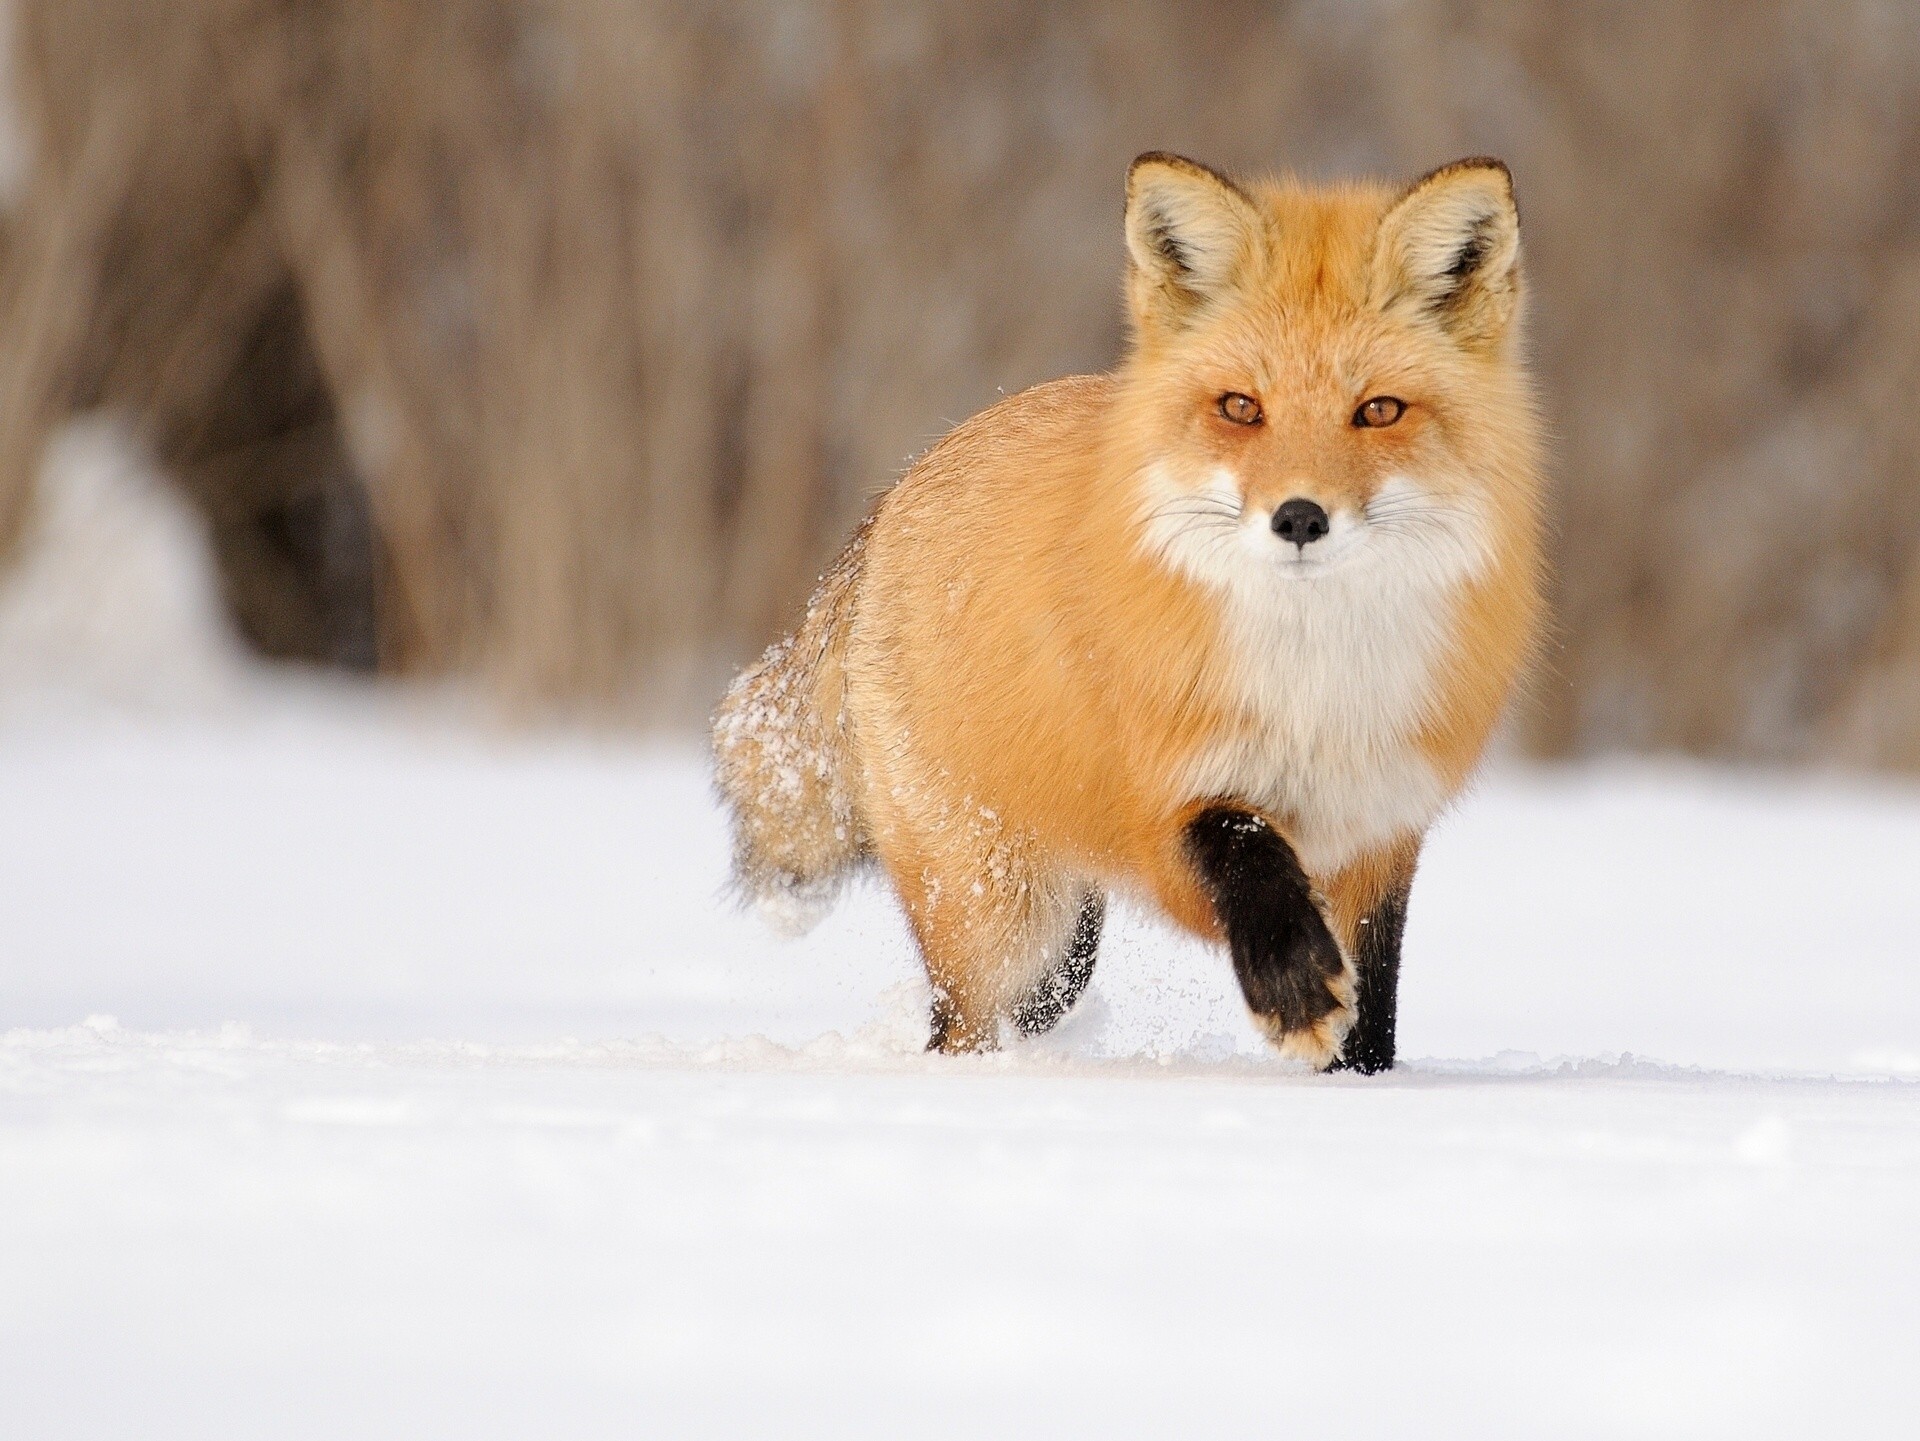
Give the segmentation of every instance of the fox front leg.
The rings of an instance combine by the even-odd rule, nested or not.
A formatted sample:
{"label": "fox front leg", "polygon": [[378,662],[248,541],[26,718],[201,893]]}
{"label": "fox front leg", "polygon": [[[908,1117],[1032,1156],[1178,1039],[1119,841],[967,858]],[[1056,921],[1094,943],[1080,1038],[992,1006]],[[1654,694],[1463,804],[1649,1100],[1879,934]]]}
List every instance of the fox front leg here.
{"label": "fox front leg", "polygon": [[1354,859],[1346,868],[1324,882],[1328,918],[1357,971],[1356,1020],[1345,1041],[1339,1067],[1370,1075],[1393,1067],[1395,1058],[1398,980],[1408,901],[1421,846],[1421,836],[1411,834]]}
{"label": "fox front leg", "polygon": [[1292,847],[1264,818],[1234,806],[1210,806],[1186,826],[1185,844],[1226,936],[1237,976],[1253,1016],[1281,1052],[1323,1069],[1338,1061],[1354,1018],[1356,977],[1329,925]]}
{"label": "fox front leg", "polygon": [[1354,950],[1357,974],[1356,1020],[1335,1067],[1371,1075],[1394,1066],[1400,952],[1406,917],[1407,889],[1401,888],[1382,899],[1362,921]]}

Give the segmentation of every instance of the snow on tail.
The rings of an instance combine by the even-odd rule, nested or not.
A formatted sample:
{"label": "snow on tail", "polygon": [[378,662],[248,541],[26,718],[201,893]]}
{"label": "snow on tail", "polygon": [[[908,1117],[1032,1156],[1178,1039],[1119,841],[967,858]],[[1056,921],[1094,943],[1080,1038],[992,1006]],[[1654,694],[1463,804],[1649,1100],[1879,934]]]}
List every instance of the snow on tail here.
{"label": "snow on tail", "polygon": [[843,702],[843,660],[868,531],[864,523],[817,586],[798,631],[774,644],[731,685],[715,716],[713,732],[717,784],[732,816],[734,884],[774,927],[792,935],[802,933],[824,916],[850,873],[868,856],[868,842],[854,800],[854,757]]}

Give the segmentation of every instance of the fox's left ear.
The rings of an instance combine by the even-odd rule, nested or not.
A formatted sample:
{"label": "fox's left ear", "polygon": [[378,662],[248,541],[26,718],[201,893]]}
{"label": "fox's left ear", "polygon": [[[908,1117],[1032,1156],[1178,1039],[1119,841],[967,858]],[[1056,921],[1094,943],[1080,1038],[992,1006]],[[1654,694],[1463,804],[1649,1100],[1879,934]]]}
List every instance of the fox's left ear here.
{"label": "fox's left ear", "polygon": [[1372,294],[1381,309],[1409,311],[1435,320],[1462,345],[1472,350],[1495,345],[1508,333],[1520,299],[1519,220],[1509,169],[1499,160],[1474,157],[1439,168],[1414,183],[1383,217],[1375,239],[1372,266]]}

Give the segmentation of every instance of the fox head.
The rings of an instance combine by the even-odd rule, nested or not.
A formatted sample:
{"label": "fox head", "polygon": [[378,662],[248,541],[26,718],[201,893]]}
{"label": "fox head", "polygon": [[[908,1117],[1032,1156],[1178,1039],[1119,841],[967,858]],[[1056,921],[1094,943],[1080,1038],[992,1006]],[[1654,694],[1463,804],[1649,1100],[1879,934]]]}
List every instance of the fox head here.
{"label": "fox head", "polygon": [[1245,187],[1199,163],[1157,152],[1140,157],[1129,171],[1125,227],[1133,348],[1122,370],[1125,456],[1147,548],[1196,578],[1229,583],[1254,577],[1304,581],[1358,570],[1440,569],[1456,579],[1471,573],[1508,524],[1529,523],[1534,505],[1534,420],[1517,338],[1522,300],[1519,221],[1508,169],[1495,159],[1467,159],[1432,172],[1403,191],[1360,185],[1311,190],[1292,181]]}

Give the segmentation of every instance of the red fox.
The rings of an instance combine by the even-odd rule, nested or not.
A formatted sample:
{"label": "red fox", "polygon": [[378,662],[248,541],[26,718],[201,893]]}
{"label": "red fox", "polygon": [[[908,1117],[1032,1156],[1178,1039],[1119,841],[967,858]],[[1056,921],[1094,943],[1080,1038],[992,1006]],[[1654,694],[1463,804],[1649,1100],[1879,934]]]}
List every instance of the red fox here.
{"label": "red fox", "polygon": [[1537,643],[1542,605],[1540,429],[1520,347],[1519,223],[1508,168],[1493,159],[1463,159],[1396,191],[1373,185],[1242,184],[1200,163],[1156,151],[1130,167],[1124,220],[1131,346],[1114,372],[1047,382],[998,403],[952,430],[882,498],[819,584],[800,626],[734,682],[715,717],[716,781],[733,817],[736,885],[777,917],[806,920],[863,864],[883,867],[904,907],[934,991],[931,1049],[993,1049],[1007,1027],[1036,1034],[1057,1023],[1089,981],[1109,893],[1146,900],[1187,930],[1225,941],[1251,1014],[1282,1054],[1370,1073],[1392,1065],[1402,922],[1424,831],[1467,781]]}

